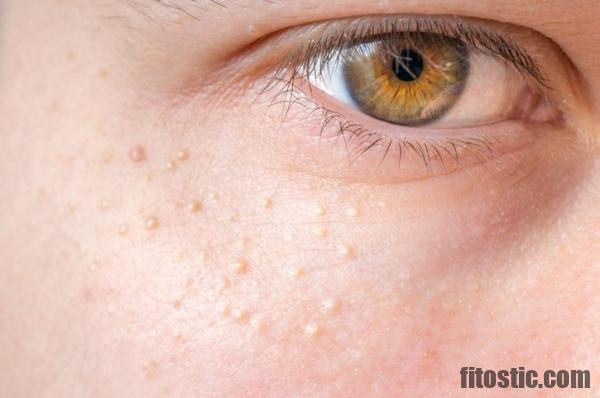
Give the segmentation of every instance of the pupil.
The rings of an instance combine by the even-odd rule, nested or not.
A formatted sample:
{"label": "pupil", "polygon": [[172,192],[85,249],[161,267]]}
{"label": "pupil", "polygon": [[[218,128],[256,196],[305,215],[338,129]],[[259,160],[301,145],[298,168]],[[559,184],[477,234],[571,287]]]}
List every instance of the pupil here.
{"label": "pupil", "polygon": [[411,49],[403,49],[398,56],[395,56],[393,62],[393,68],[394,72],[399,79],[403,81],[409,82],[417,80],[423,72],[424,64],[422,56],[417,52]]}

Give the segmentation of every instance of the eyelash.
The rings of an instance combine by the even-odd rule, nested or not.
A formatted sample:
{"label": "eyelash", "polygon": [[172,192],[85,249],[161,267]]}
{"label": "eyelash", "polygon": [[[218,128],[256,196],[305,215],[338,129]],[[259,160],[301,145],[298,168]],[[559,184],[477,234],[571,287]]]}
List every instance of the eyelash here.
{"label": "eyelash", "polygon": [[453,22],[421,18],[388,20],[377,23],[370,22],[364,23],[358,22],[343,32],[325,37],[314,42],[310,42],[294,54],[279,67],[276,76],[280,76],[288,72],[292,67],[297,73],[297,77],[308,78],[323,73],[323,67],[343,51],[365,43],[381,40],[387,40],[391,41],[402,38],[406,33],[433,33],[457,39],[468,45],[472,50],[476,50],[488,55],[499,57],[509,62],[520,71],[529,75],[541,86],[547,88],[551,87],[549,80],[544,76],[535,60],[530,56],[528,52],[516,43],[495,32],[491,32],[479,26],[469,26],[459,21]]}
{"label": "eyelash", "polygon": [[[466,24],[459,20],[436,19],[419,17],[410,17],[386,18],[378,22],[367,20],[357,20],[341,32],[325,36],[315,41],[310,41],[296,51],[275,69],[261,93],[265,93],[277,88],[277,92],[271,102],[271,106],[284,105],[282,120],[285,121],[292,106],[299,105],[308,111],[308,116],[320,112],[323,120],[319,134],[334,125],[337,137],[343,139],[348,149],[351,142],[358,141],[356,159],[379,144],[385,148],[381,165],[393,147],[399,153],[398,166],[402,160],[403,151],[411,151],[422,159],[427,173],[431,175],[436,161],[446,170],[444,158],[453,160],[460,165],[460,153],[476,154],[486,160],[496,157],[495,151],[502,143],[500,135],[441,139],[427,138],[419,140],[392,138],[363,127],[359,124],[349,120],[341,113],[324,107],[295,86],[298,81],[307,82],[323,75],[331,60],[339,60],[342,54],[362,44],[383,40],[393,41],[407,34],[432,33],[461,40],[473,50],[507,61],[523,75],[533,81],[542,93],[552,88],[550,80],[545,76],[537,63],[526,50],[513,41],[498,33],[490,31],[480,26]],[[308,89],[312,94],[312,87],[309,82]]]}

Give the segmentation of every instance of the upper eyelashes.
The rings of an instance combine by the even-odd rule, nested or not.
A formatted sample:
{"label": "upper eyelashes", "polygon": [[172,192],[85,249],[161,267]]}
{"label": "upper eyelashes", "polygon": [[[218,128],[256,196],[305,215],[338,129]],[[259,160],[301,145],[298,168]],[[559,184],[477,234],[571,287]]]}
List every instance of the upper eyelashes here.
{"label": "upper eyelashes", "polygon": [[[501,35],[476,24],[470,25],[457,18],[385,17],[375,20],[361,19],[348,23],[341,31],[326,33],[317,39],[309,41],[292,53],[276,72],[273,81],[287,81],[285,91],[293,90],[298,79],[377,119],[402,126],[420,126],[437,121],[457,104],[469,82],[469,94],[488,100],[489,104],[479,103],[489,117],[468,121],[467,126],[498,121],[501,117],[522,116],[528,111],[532,112],[543,98],[543,90],[549,89],[550,83],[536,62],[523,47]],[[458,111],[462,118],[468,113]],[[490,91],[498,95],[490,97]]]}
{"label": "upper eyelashes", "polygon": [[[392,169],[403,178],[414,179],[423,177],[415,169],[415,161],[424,163],[424,175],[448,173],[461,168],[490,160],[530,144],[540,128],[557,127],[560,119],[550,80],[538,63],[519,42],[510,38],[523,36],[517,27],[506,26],[496,30],[493,22],[475,21],[453,17],[386,16],[370,17],[319,24],[301,28],[306,40],[291,47],[286,57],[271,70],[263,93],[276,91],[270,105],[281,105],[283,122],[293,115],[292,123],[302,130],[302,115],[306,118],[305,130],[310,136],[339,137],[351,164],[370,151],[381,157],[372,164],[377,171]],[[293,31],[278,38],[287,44],[297,39]],[[535,48],[535,54],[544,60],[546,54]],[[531,36],[523,42],[533,45]]]}
{"label": "upper eyelashes", "polygon": [[312,74],[305,76],[305,81],[337,100],[375,118],[395,125],[418,127],[468,127],[488,124],[510,119],[530,119],[540,106],[544,106],[542,90],[523,77],[513,65],[499,56],[492,56],[473,48],[462,40],[438,33],[424,32],[405,32],[401,35],[371,38],[367,42],[338,50],[337,56],[318,60],[319,65]]}
{"label": "upper eyelashes", "polygon": [[549,121],[555,114],[538,110],[547,108],[543,91],[548,89],[549,81],[531,56],[520,46],[508,39],[478,26],[471,26],[459,20],[413,18],[405,17],[394,19],[387,17],[377,22],[354,21],[336,36],[326,35],[315,41],[311,41],[291,56],[280,72],[291,73],[286,90],[293,90],[297,79],[309,85],[309,90],[315,87],[337,100],[379,120],[401,126],[456,127],[469,127],[488,124],[510,119],[527,119],[533,114],[538,121]]}
{"label": "upper eyelashes", "polygon": [[[444,114],[456,103],[464,88],[470,70],[469,49],[462,41],[433,33],[416,33],[410,32],[397,40],[380,40],[360,45],[346,50],[339,60],[339,71],[334,71],[336,67],[327,67],[329,77],[336,73],[340,74],[342,89],[346,91],[348,100],[364,112],[376,118],[399,125],[414,126],[420,125],[436,120]],[[325,91],[330,91],[324,75],[314,84]]]}
{"label": "upper eyelashes", "polygon": [[316,40],[312,40],[293,53],[282,66],[281,70],[294,66],[301,77],[317,76],[323,73],[330,61],[339,58],[344,51],[366,43],[381,42],[391,43],[397,41],[410,40],[410,36],[419,37],[435,34],[439,37],[450,38],[461,41],[472,49],[488,55],[499,57],[510,63],[518,70],[527,74],[543,87],[550,87],[551,83],[532,56],[523,47],[506,37],[496,32],[488,30],[480,25],[472,25],[464,22],[460,18],[410,17],[383,17],[374,21],[367,19],[359,19],[351,22],[340,32],[327,34]]}

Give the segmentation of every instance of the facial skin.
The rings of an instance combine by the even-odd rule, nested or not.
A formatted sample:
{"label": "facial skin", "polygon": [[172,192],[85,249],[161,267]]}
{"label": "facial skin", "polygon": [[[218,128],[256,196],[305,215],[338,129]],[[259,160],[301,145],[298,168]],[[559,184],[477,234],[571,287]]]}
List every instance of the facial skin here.
{"label": "facial skin", "polygon": [[[600,131],[600,10],[593,1],[348,1],[195,1],[3,1],[0,115],[3,149],[0,161],[0,371],[0,397],[406,397],[507,396],[503,389],[460,390],[461,367],[591,370],[592,389],[519,390],[529,397],[595,397],[600,391],[596,380],[600,372],[600,210],[600,173],[597,142]],[[551,73],[565,122],[559,129],[538,132],[533,145],[504,158],[434,177],[404,180],[385,173],[369,176],[374,156],[348,165],[342,144],[313,138],[315,124],[293,109],[283,125],[278,108],[268,107],[273,97],[258,95],[259,64],[282,56],[275,46],[261,48],[260,39],[289,28],[319,21],[382,14],[455,15],[520,25],[547,37],[561,50],[544,57],[546,46],[537,47]]]}

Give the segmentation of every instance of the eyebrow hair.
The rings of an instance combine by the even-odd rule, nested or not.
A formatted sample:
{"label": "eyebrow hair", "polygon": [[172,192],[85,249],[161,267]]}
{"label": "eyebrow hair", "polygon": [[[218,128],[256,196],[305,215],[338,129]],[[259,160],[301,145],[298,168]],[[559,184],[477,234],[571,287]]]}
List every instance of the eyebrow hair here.
{"label": "eyebrow hair", "polygon": [[[187,7],[200,9],[208,12],[211,9],[227,9],[232,6],[243,8],[251,8],[253,5],[245,4],[241,4],[235,0],[151,0],[154,2],[171,9],[181,11],[188,14],[189,10],[186,9]],[[276,0],[258,0],[257,2],[263,2],[269,4],[274,4]]]}
{"label": "eyebrow hair", "polygon": [[166,11],[169,11],[182,14],[197,21],[201,20],[201,14],[216,10],[224,10],[233,5],[244,7],[243,5],[237,4],[232,0],[118,0],[153,20],[157,21],[150,9],[155,6],[162,8]]}
{"label": "eyebrow hair", "polygon": [[226,8],[228,7],[226,3],[229,0],[184,0],[186,1],[180,0],[153,0],[157,3],[166,7],[177,10],[184,11],[183,5],[179,3],[185,3],[202,8],[202,4],[209,6],[217,6],[221,8]]}
{"label": "eyebrow hair", "polygon": [[193,14],[192,10],[188,9],[191,8],[198,9],[204,11],[208,11],[212,7],[217,7],[223,9],[228,8],[224,3],[225,0],[158,0],[151,0],[155,3],[165,7],[165,8],[179,12],[180,12],[194,19],[198,19],[198,16]]}
{"label": "eyebrow hair", "polygon": [[157,6],[164,9],[167,12],[171,12],[178,13],[197,21],[201,21],[206,15],[215,12],[224,11],[230,8],[236,7],[240,9],[254,9],[262,3],[266,5],[272,5],[277,3],[277,0],[184,0],[120,0],[156,22],[158,21],[148,7]]}
{"label": "eyebrow hair", "polygon": [[227,9],[231,7],[236,7],[245,9],[247,8],[251,8],[262,3],[270,5],[276,4],[277,0],[258,0],[246,1],[247,4],[243,4],[238,0],[150,0],[170,9],[181,11],[187,14],[189,13],[188,7],[200,9],[204,11],[208,11],[212,9]]}

